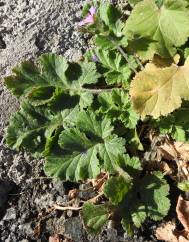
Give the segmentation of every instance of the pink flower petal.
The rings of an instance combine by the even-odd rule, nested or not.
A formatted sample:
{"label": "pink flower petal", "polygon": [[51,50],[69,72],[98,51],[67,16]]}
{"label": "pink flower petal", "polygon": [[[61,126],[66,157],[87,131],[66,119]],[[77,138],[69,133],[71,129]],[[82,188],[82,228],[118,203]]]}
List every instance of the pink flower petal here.
{"label": "pink flower petal", "polygon": [[89,10],[89,11],[92,16],[94,16],[96,12],[96,9],[93,5]]}
{"label": "pink flower petal", "polygon": [[92,15],[89,15],[83,20],[87,23],[85,24],[90,24],[94,23],[94,19]]}
{"label": "pink flower petal", "polygon": [[93,24],[94,22],[94,20],[93,16],[89,14],[87,17],[80,22],[79,21],[79,26],[82,26],[88,24]]}
{"label": "pink flower petal", "polygon": [[80,26],[86,25],[85,24],[84,20],[81,21],[77,24]]}
{"label": "pink flower petal", "polygon": [[94,15],[96,12],[96,8],[92,6],[89,10],[89,13],[86,18],[81,21],[80,21],[78,25],[81,26],[89,24],[93,24],[94,22]]}

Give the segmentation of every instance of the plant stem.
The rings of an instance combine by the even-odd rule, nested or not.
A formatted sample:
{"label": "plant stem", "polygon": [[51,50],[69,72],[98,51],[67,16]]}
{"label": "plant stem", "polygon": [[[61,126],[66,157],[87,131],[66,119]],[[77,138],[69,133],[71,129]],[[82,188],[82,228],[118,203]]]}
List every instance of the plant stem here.
{"label": "plant stem", "polygon": [[122,48],[118,45],[117,44],[117,48],[118,50],[123,56],[127,62],[129,66],[130,69],[136,74],[137,74],[137,72],[135,68],[134,69],[130,63],[130,61],[127,55]]}
{"label": "plant stem", "polygon": [[[116,47],[119,52],[120,52],[127,62],[131,70],[136,74],[137,74],[137,70],[134,68],[133,68],[127,55],[123,49],[120,45],[117,45],[115,41],[111,40],[112,43],[115,44]],[[134,56],[136,61],[140,67],[142,71],[144,68],[144,67],[142,63],[140,61],[136,56]]]}
{"label": "plant stem", "polygon": [[82,88],[83,91],[85,91],[89,92],[93,94],[98,94],[102,92],[111,92],[112,90],[112,88],[107,89],[109,88],[105,89],[94,89]]}
{"label": "plant stem", "polygon": [[120,52],[127,62],[128,64],[130,69],[136,74],[137,74],[137,70],[134,68],[133,68],[127,55],[124,51],[122,47],[116,43],[113,39],[109,38],[108,38],[115,46],[119,52]]}
{"label": "plant stem", "polygon": [[142,63],[139,59],[139,57],[138,59],[135,55],[135,59],[138,65],[140,66],[141,70],[144,70],[144,67]]}

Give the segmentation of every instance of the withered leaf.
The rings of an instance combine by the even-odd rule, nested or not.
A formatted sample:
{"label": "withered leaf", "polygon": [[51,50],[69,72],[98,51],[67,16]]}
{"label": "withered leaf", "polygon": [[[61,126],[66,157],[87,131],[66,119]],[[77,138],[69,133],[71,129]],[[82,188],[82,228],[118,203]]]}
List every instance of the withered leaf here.
{"label": "withered leaf", "polygon": [[185,231],[178,231],[176,230],[176,226],[174,222],[168,222],[164,224],[163,224],[159,227],[157,229],[155,233],[155,237],[156,236],[158,240],[161,240],[169,242],[186,242],[189,240],[185,238],[186,234]]}
{"label": "withered leaf", "polygon": [[179,220],[182,224],[185,230],[189,232],[189,201],[185,200],[184,200],[182,196],[179,196],[176,208],[177,216]]}

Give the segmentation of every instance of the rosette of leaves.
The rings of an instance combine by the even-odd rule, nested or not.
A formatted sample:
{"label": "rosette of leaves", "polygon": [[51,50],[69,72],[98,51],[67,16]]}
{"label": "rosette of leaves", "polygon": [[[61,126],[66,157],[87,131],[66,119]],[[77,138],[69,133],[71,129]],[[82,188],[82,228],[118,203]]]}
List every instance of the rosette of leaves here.
{"label": "rosette of leaves", "polygon": [[[14,75],[8,77],[4,80],[7,86],[21,101],[21,109],[11,117],[9,125],[6,132],[6,139],[8,146],[16,150],[25,149],[31,152],[35,156],[42,157],[46,157],[45,171],[49,175],[57,178],[71,180],[80,180],[95,177],[103,170],[112,172],[116,169],[114,163],[117,156],[125,154],[126,150],[124,138],[118,136],[114,126],[115,116],[128,128],[134,129],[137,123],[138,118],[132,110],[129,98],[127,91],[119,91],[109,86],[103,90],[98,82],[101,76],[97,71],[95,63],[91,62],[68,63],[63,57],[52,54],[46,54],[39,58],[39,65],[35,66],[30,62],[25,62],[13,70]],[[93,102],[98,102],[98,107],[94,108]]]}
{"label": "rosette of leaves", "polygon": [[[112,5],[107,3],[94,1],[95,13],[93,7],[93,23],[85,28],[95,35],[95,42],[98,47],[94,52],[97,62],[92,62],[86,59],[77,63],[68,63],[64,57],[53,54],[46,54],[41,56],[36,65],[27,60],[13,70],[13,75],[6,78],[5,83],[9,90],[18,97],[21,104],[21,109],[11,117],[9,125],[6,131],[6,141],[10,147],[17,150],[26,149],[36,156],[46,158],[45,171],[47,175],[64,180],[78,181],[96,177],[102,171],[108,172],[110,177],[104,188],[104,193],[108,201],[103,204],[95,205],[87,202],[83,208],[83,216],[86,227],[92,232],[98,232],[109,218],[118,217],[125,229],[131,232],[133,226],[140,227],[143,221],[148,217],[155,220],[161,220],[167,213],[170,205],[167,197],[169,188],[161,173],[147,174],[141,170],[140,161],[136,158],[130,158],[126,153],[129,145],[136,146],[136,150],[143,150],[137,133],[139,116],[144,117],[151,114],[155,118],[161,115],[166,115],[180,107],[182,99],[187,100],[188,96],[187,79],[188,70],[187,61],[184,66],[172,65],[163,69],[147,69],[147,67],[136,75],[139,63],[133,55],[127,53],[120,46],[127,47],[129,37],[129,51],[133,42],[137,48],[136,37],[144,44],[142,51],[151,58],[155,53],[169,56],[174,54],[177,46],[184,44],[188,36],[188,26],[185,22],[189,19],[186,13],[187,7],[181,0],[174,4],[172,0],[157,3],[152,0],[145,0],[137,3],[125,26],[120,19],[120,12]],[[179,22],[171,28],[168,34],[166,28],[161,29],[159,23],[165,21],[164,28],[169,22],[169,18]],[[167,107],[162,108],[161,98],[165,101],[168,95],[170,99]],[[149,26],[143,23],[149,15],[150,10],[152,14]],[[87,4],[83,12],[86,17],[91,6]],[[141,12],[144,16],[142,23],[137,24]],[[182,34],[179,25],[183,22]],[[179,29],[179,35],[175,34],[175,29]],[[130,80],[133,76],[133,79],[130,90]],[[127,37],[123,35],[123,27]],[[139,16],[134,21],[135,15]],[[143,48],[147,45],[147,49]]]}
{"label": "rosette of leaves", "polygon": [[169,193],[169,186],[163,176],[159,171],[152,174],[146,174],[145,176],[141,174],[141,168],[140,161],[136,158],[130,158],[129,156],[119,157],[117,164],[119,165],[119,172],[117,176],[112,176],[106,183],[104,189],[104,193],[108,200],[108,202],[99,205],[95,205],[89,202],[85,203],[82,212],[84,223],[89,232],[98,233],[109,219],[115,219],[120,220],[124,229],[131,235],[134,227],[139,228],[147,217],[157,221],[161,220],[168,213],[170,206],[170,202],[167,197]]}

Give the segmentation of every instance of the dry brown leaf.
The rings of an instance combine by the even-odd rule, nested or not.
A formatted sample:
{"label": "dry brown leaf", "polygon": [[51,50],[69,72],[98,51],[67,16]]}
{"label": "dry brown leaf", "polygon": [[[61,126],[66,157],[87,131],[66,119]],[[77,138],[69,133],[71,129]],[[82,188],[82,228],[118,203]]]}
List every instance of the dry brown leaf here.
{"label": "dry brown leaf", "polygon": [[62,242],[62,240],[58,234],[56,234],[54,235],[49,237],[49,242]]}
{"label": "dry brown leaf", "polygon": [[77,189],[73,189],[69,191],[68,195],[69,199],[73,199],[76,198],[79,192],[79,190]]}
{"label": "dry brown leaf", "polygon": [[162,161],[161,163],[160,161],[159,170],[161,171],[166,175],[171,175],[172,173],[172,171],[169,165],[164,161]]}
{"label": "dry brown leaf", "polygon": [[169,223],[163,224],[159,227],[156,229],[155,236],[156,236],[158,240],[163,240],[171,242],[178,242],[178,240],[176,236],[175,237],[174,232],[176,225],[175,227],[175,223],[171,222],[167,222]]}
{"label": "dry brown leaf", "polygon": [[167,160],[175,160],[179,158],[186,161],[189,161],[189,144],[181,142],[175,142],[171,143],[164,143],[164,144],[160,146],[162,153]]}
{"label": "dry brown leaf", "polygon": [[171,175],[173,173],[171,168],[166,162],[162,161],[163,162],[159,162],[159,164],[157,166],[158,170],[162,171],[165,175]]}
{"label": "dry brown leaf", "polygon": [[189,161],[189,144],[187,143],[179,142],[175,142],[174,145],[176,149],[181,156],[182,159],[185,160]]}
{"label": "dry brown leaf", "polygon": [[145,168],[146,169],[149,171],[157,171],[157,170],[162,172],[165,175],[169,175],[170,177],[173,173],[173,168],[169,165],[171,164],[168,164],[164,161],[155,160],[156,159],[152,160],[151,160],[147,162],[146,161]]}
{"label": "dry brown leaf", "polygon": [[159,147],[160,150],[162,154],[163,158],[165,158],[167,160],[173,160],[177,159],[177,154],[176,150],[175,150],[173,145],[168,143],[165,143]]}
{"label": "dry brown leaf", "polygon": [[155,237],[156,236],[158,240],[161,240],[169,242],[188,242],[188,238],[187,240],[185,236],[186,235],[185,231],[179,231],[175,229],[176,227],[175,223],[173,222],[168,222],[164,224],[163,224],[159,227],[157,229],[155,233]]}
{"label": "dry brown leaf", "polygon": [[88,179],[87,182],[92,184],[93,188],[99,192],[102,192],[103,190],[104,184],[106,181],[108,177],[108,174],[106,173],[101,173],[96,177],[98,178],[92,179]]}
{"label": "dry brown leaf", "polygon": [[189,201],[183,199],[182,196],[179,196],[176,208],[177,216],[179,220],[182,224],[185,230],[189,232]]}
{"label": "dry brown leaf", "polygon": [[168,140],[166,142],[159,147],[159,151],[160,151],[163,158],[167,160],[175,160],[178,170],[177,176],[182,180],[189,180],[189,144],[180,142],[172,142]]}

